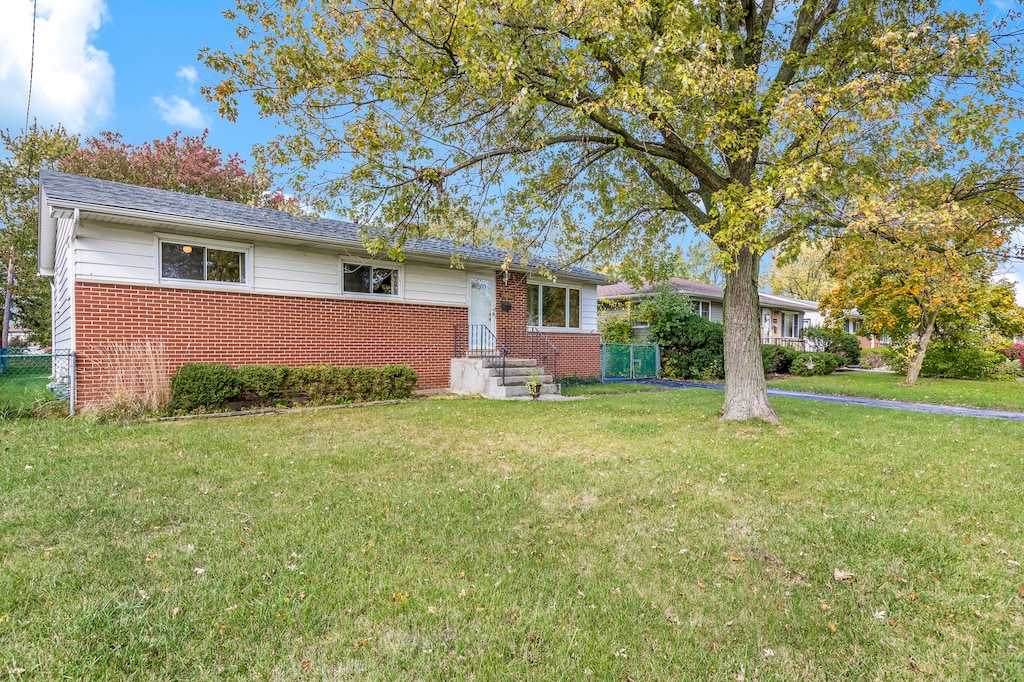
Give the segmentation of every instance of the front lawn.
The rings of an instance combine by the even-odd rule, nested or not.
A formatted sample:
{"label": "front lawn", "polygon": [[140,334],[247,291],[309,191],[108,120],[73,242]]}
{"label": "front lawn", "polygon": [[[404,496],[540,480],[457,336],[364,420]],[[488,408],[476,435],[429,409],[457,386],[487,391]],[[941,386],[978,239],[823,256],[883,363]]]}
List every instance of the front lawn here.
{"label": "front lawn", "polygon": [[695,389],[560,402],[435,399],[395,405],[246,418],[107,426],[83,419],[0,421],[0,673],[23,679],[368,679],[372,680],[527,679],[603,680],[1018,679],[1024,678],[1023,465],[1024,424],[775,399],[784,426],[719,424],[722,393]]}
{"label": "front lawn", "polygon": [[626,382],[610,382],[606,383],[574,384],[567,385],[563,384],[561,393],[565,396],[600,395],[623,393],[634,393],[650,391],[662,391],[667,389],[656,386]]}
{"label": "front lawn", "polygon": [[1024,381],[997,381],[920,378],[914,387],[903,386],[904,376],[886,372],[847,372],[828,376],[800,377],[773,380],[768,382],[770,388],[895,400],[1009,410],[1024,411]]}
{"label": "front lawn", "polygon": [[50,379],[50,371],[49,358],[45,358],[48,364],[36,366],[18,362],[23,358],[12,358],[0,376],[0,418],[7,418],[14,415],[29,413],[41,405],[53,401],[53,395],[45,388]]}

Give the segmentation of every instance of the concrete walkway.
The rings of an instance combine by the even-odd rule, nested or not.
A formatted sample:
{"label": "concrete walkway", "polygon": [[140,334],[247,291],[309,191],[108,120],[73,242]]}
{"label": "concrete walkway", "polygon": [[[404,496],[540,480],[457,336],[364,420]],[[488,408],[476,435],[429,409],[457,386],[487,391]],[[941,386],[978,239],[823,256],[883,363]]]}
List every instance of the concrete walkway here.
{"label": "concrete walkway", "polygon": [[[857,405],[924,413],[997,419],[1024,422],[1024,412],[922,403],[814,393],[775,389],[768,388],[768,395],[773,396],[795,398],[850,405]],[[644,384],[677,389],[700,388],[715,390],[724,390],[724,384],[703,382],[659,379],[615,380],[610,381]]]}

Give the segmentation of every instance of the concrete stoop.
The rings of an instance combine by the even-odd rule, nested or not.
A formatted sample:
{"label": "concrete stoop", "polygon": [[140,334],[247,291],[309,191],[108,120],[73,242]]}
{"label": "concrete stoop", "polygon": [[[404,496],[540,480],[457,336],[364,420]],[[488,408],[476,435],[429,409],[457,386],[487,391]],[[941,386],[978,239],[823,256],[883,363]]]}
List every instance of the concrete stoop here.
{"label": "concrete stoop", "polygon": [[[509,399],[529,396],[529,390],[526,385],[530,381],[532,373],[537,371],[538,363],[533,359],[520,359],[506,358],[505,363],[505,380],[502,386],[500,363],[485,359],[484,358],[452,358],[450,366],[450,392],[460,395],[478,395],[491,399]],[[560,386],[551,374],[543,374],[538,377],[541,384],[541,395],[560,395]]]}

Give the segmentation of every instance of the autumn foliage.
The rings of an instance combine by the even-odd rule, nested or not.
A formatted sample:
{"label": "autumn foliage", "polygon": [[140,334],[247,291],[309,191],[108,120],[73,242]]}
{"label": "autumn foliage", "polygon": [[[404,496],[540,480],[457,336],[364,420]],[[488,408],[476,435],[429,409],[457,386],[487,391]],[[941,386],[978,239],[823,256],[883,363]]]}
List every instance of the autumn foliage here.
{"label": "autumn foliage", "polygon": [[1016,215],[1014,203],[1001,202],[998,197],[984,195],[958,202],[955,189],[937,183],[908,185],[890,194],[880,190],[875,197],[852,205],[848,225],[830,259],[828,268],[838,284],[821,302],[835,319],[854,307],[864,318],[866,331],[891,334],[896,345],[907,348],[907,384],[913,385],[922,367],[927,349],[936,334],[963,328],[965,324],[986,325],[997,333],[1018,334],[1024,324],[1024,311],[1015,305],[1012,290],[991,280],[998,264],[1006,258]]}
{"label": "autumn foliage", "polygon": [[271,191],[271,182],[266,176],[246,171],[243,160],[237,153],[225,156],[220,149],[208,145],[208,130],[197,136],[186,136],[177,131],[162,140],[158,139],[137,145],[124,142],[121,133],[107,131],[85,140],[85,144],[72,152],[60,164],[61,170],[90,177],[265,207],[286,210],[293,210],[296,204],[279,192]]}

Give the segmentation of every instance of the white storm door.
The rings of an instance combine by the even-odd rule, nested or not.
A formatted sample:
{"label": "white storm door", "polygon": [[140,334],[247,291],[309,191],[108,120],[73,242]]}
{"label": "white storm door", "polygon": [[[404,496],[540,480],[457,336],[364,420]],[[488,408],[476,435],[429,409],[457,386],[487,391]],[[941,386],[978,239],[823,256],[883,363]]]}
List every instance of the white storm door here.
{"label": "white storm door", "polygon": [[495,281],[493,277],[471,277],[469,281],[468,304],[469,350],[488,350],[494,348],[495,332]]}

